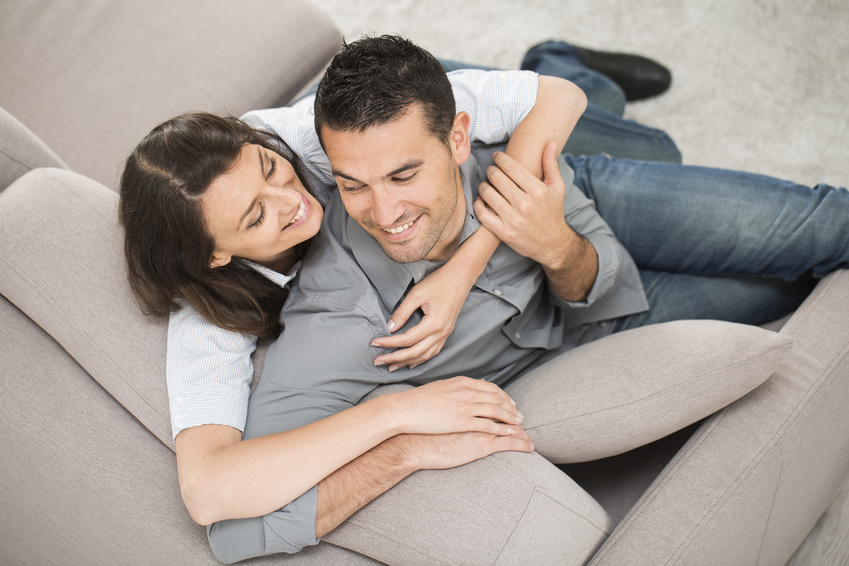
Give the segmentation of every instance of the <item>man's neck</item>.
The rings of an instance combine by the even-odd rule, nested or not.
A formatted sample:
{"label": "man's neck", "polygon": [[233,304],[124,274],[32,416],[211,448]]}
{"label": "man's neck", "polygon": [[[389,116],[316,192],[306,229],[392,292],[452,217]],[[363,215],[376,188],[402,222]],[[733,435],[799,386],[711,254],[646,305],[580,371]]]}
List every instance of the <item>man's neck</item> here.
{"label": "man's neck", "polygon": [[466,217],[467,204],[464,190],[463,179],[459,167],[455,168],[454,186],[456,189],[456,196],[457,200],[455,210],[445,228],[439,240],[431,250],[423,259],[432,262],[443,262],[448,260],[453,256],[460,244]]}

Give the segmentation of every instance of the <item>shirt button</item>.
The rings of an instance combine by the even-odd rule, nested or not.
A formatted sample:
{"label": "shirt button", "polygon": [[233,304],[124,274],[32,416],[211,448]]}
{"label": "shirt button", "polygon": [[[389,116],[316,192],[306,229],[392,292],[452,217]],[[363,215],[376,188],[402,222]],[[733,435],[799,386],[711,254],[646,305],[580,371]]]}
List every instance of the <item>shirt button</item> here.
{"label": "shirt button", "polygon": [[499,297],[501,297],[503,294],[501,290],[497,289],[496,288],[493,292],[493,294]]}
{"label": "shirt button", "polygon": [[182,396],[176,398],[176,404],[178,405],[182,405],[184,402],[184,397]]}
{"label": "shirt button", "polygon": [[521,338],[521,334],[518,332],[517,331],[514,335],[516,339],[520,339]]}

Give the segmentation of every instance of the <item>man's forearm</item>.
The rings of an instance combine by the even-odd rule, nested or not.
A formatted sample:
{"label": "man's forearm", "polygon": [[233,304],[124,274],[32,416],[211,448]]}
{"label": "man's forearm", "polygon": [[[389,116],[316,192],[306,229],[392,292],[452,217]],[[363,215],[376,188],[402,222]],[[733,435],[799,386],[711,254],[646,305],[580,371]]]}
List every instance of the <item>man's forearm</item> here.
{"label": "man's forearm", "polygon": [[359,509],[388,490],[415,470],[400,437],[393,437],[340,468],[320,482],[317,487],[316,538],[323,536],[338,526]]}

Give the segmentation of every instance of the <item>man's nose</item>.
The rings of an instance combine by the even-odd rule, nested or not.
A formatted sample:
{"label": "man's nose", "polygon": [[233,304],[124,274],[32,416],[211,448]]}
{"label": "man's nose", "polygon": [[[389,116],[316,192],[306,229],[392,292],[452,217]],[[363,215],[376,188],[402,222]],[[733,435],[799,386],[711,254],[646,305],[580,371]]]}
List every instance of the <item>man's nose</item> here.
{"label": "man's nose", "polygon": [[400,199],[393,195],[393,191],[385,186],[376,187],[372,190],[371,207],[371,217],[372,221],[382,228],[392,227],[404,214],[404,206]]}

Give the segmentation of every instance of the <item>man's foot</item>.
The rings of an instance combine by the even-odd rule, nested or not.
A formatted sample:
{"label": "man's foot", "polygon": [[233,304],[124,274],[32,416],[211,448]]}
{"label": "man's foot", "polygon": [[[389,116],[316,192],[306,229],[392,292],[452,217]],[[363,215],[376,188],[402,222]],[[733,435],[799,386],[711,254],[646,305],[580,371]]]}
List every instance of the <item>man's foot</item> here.
{"label": "man's foot", "polygon": [[630,54],[596,51],[574,46],[578,54],[588,68],[601,72],[618,84],[623,90],[628,101],[640,100],[661,94],[668,89],[671,83],[671,73],[666,67],[652,60],[642,56]]}

